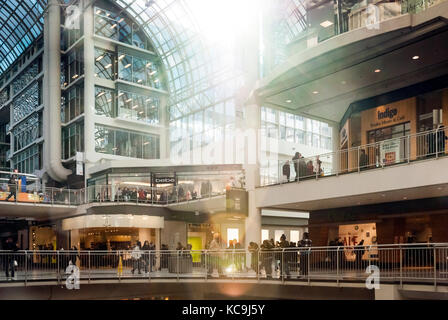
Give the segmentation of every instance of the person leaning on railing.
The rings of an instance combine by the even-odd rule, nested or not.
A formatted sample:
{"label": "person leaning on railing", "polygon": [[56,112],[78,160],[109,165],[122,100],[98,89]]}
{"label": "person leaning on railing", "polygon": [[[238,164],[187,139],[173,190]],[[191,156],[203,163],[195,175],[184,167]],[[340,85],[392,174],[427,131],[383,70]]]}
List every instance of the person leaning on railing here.
{"label": "person leaning on railing", "polygon": [[256,272],[258,272],[258,268],[259,264],[258,259],[258,245],[254,242],[250,242],[249,245],[248,250],[251,254],[251,269],[255,271]]}
{"label": "person leaning on railing", "polygon": [[265,271],[266,275],[268,279],[272,277],[272,269],[273,255],[272,251],[274,248],[273,244],[268,240],[264,240],[261,246],[260,247],[261,250],[260,255],[262,263],[262,265]]}
{"label": "person leaning on railing", "polygon": [[211,275],[212,274],[214,269],[217,269],[219,275],[220,273],[221,275],[221,267],[220,254],[217,252],[222,249],[222,245],[217,232],[213,236],[213,240],[210,242],[209,249],[212,253],[211,252],[209,256],[210,258],[210,262],[208,266],[208,271]]}
{"label": "person leaning on railing", "polygon": [[9,199],[13,196],[14,196],[14,200],[17,200],[16,189],[17,191],[16,180],[16,176],[14,175],[12,175],[8,181],[9,190],[10,194],[8,196],[5,201],[9,201]]}
{"label": "person leaning on railing", "polygon": [[359,166],[361,170],[363,170],[367,168],[368,162],[368,157],[364,149],[361,149],[360,152],[361,152],[359,158]]}
{"label": "person leaning on railing", "polygon": [[303,238],[300,242],[300,248],[301,246],[300,255],[300,270],[301,275],[308,275],[309,270],[308,269],[308,264],[310,252],[309,248],[312,246],[312,242],[310,238],[309,239],[309,234],[310,233],[306,232],[303,234]]}

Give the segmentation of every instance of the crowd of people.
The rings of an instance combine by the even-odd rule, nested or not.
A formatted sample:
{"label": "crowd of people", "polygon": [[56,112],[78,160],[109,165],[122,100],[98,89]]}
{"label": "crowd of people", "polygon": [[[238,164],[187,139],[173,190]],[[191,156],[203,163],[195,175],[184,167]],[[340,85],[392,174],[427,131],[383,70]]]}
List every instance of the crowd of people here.
{"label": "crowd of people", "polygon": [[[160,189],[154,188],[118,187],[114,193],[110,188],[104,188],[98,192],[95,197],[95,201],[102,202],[108,201],[119,202],[130,202],[151,203],[167,203],[189,201],[198,199],[198,193],[192,186],[186,185],[180,185],[173,187]],[[206,197],[212,194],[211,187],[201,189],[201,197]]]}
{"label": "crowd of people", "polygon": [[[292,160],[295,176],[294,181],[298,181],[300,179],[317,175],[322,175],[323,171],[322,162],[317,155],[315,163],[311,160],[306,160],[300,152],[296,152]],[[291,175],[291,164],[289,160],[284,163],[282,169],[282,173],[286,181],[290,181]]]}
{"label": "crowd of people", "polygon": [[[221,239],[218,233],[215,233],[210,243],[206,246],[206,250],[198,253],[192,252],[192,245],[183,246],[179,241],[175,250],[169,250],[168,245],[162,243],[160,251],[156,252],[156,246],[153,242],[145,241],[143,245],[137,240],[123,250],[118,251],[112,246],[99,245],[91,249],[93,251],[106,251],[110,254],[101,254],[95,255],[95,265],[88,265],[93,267],[129,268],[132,274],[140,274],[166,269],[170,272],[191,272],[193,265],[193,254],[202,257],[198,261],[197,267],[206,268],[209,274],[223,275],[231,267],[230,272],[240,272],[249,270],[246,266],[247,252],[238,240],[234,239],[225,244]],[[281,236],[279,241],[265,240],[259,245],[254,242],[249,242],[248,251],[251,257],[250,269],[269,279],[279,274],[287,279],[291,276],[291,272],[297,272],[299,276],[305,276],[309,273],[312,242],[308,232],[304,232],[302,240],[297,242],[287,241],[285,233]],[[86,266],[86,255],[81,255],[75,246],[65,252],[61,247],[59,251],[59,266],[63,272],[69,265]],[[331,247],[345,247],[340,237],[330,241],[325,260],[330,268],[336,268],[336,260],[341,264],[346,260],[344,250],[332,250]],[[54,251],[53,244],[37,248],[33,254],[33,262],[47,266],[55,265],[50,259],[56,258],[56,254],[52,256],[46,253],[39,253],[39,251]],[[14,276],[15,266],[13,256],[5,256],[2,262],[3,268],[7,277]],[[362,240],[354,248],[356,266],[363,268],[363,256],[365,252],[364,240]],[[6,250],[17,251],[19,247],[9,238],[2,249]]]}

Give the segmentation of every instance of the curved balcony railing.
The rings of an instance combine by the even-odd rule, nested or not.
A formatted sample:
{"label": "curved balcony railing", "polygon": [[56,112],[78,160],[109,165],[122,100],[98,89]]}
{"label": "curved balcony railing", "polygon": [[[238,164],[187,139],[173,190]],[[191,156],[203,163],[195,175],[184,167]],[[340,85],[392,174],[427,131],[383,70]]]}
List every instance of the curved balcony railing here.
{"label": "curved balcony railing", "polygon": [[87,189],[87,203],[123,203],[136,204],[159,205],[167,205],[188,202],[215,197],[222,196],[226,194],[225,190],[221,191],[203,190],[199,193],[195,190],[189,190],[191,189],[183,185],[159,188],[161,187],[154,187],[128,184],[124,187],[117,185],[101,185],[89,186]]}
{"label": "curved balcony railing", "polygon": [[61,284],[66,283],[67,278],[76,278],[81,281],[139,279],[145,280],[164,279],[206,279],[210,278],[233,279],[271,280],[279,282],[292,281],[327,281],[336,282],[353,281],[364,282],[373,272],[380,282],[431,284],[435,286],[448,284],[448,244],[443,243],[423,244],[400,244],[345,247],[300,247],[253,250],[159,250],[77,251],[60,250],[56,251],[0,251],[3,269],[0,275],[0,282],[16,281],[24,283],[43,280],[56,281]]}
{"label": "curved balcony railing", "polygon": [[[304,4],[297,6],[292,13],[296,22],[291,32],[295,37],[290,41],[294,44],[290,51],[292,53],[301,52],[335,36],[361,28],[380,30],[382,22],[408,14],[416,14],[424,11],[446,0],[431,0],[411,1],[407,0],[387,1],[376,0],[374,1],[345,1],[339,0],[334,2],[327,1],[322,1],[318,3],[312,2],[304,2]],[[319,18],[325,16],[325,19]]]}
{"label": "curved balcony railing", "polygon": [[49,188],[39,188],[35,185],[22,188],[19,184],[10,184],[4,183],[0,192],[0,201],[4,201],[16,203],[45,204],[75,206],[92,203],[108,204],[129,204],[152,205],[169,205],[213,198],[223,196],[227,193],[224,190],[220,192],[218,191],[207,190],[200,193],[193,192],[182,186],[165,187],[163,188],[147,187],[136,185],[128,185],[124,188],[112,185],[96,185],[81,189]]}
{"label": "curved balcony railing", "polygon": [[434,130],[408,135],[338,151],[309,157],[289,160],[267,161],[265,165],[261,167],[260,172],[261,179],[260,186],[265,186],[309,180],[355,172],[359,172],[373,169],[389,167],[396,165],[418,161],[431,159],[435,159],[448,155],[447,143],[448,129],[443,128]]}

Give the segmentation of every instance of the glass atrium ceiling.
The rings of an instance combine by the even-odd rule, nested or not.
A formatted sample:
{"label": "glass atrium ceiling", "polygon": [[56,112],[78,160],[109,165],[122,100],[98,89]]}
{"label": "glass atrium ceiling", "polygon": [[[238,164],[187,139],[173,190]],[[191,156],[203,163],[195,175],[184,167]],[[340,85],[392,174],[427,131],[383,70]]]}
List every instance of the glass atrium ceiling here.
{"label": "glass atrium ceiling", "polygon": [[243,42],[237,40],[240,34],[252,32],[254,37],[259,38],[258,29],[247,30],[248,26],[260,23],[263,9],[275,7],[275,11],[279,13],[275,22],[277,26],[275,39],[279,34],[278,22],[283,36],[279,44],[284,45],[290,41],[304,28],[300,13],[304,10],[300,0],[144,0],[116,0],[116,3],[129,13],[138,23],[142,25],[154,43],[157,52],[164,62],[168,75],[168,85],[170,89],[170,118],[173,120],[233,97],[242,86],[254,84],[245,83],[246,79],[244,64],[237,56],[244,55]]}
{"label": "glass atrium ceiling", "polygon": [[0,75],[12,64],[41,33],[43,28],[43,12],[46,5],[46,0],[0,0]]}
{"label": "glass atrium ceiling", "polygon": [[[307,26],[302,18],[303,9],[302,0],[131,0],[109,0],[119,6],[140,24],[151,39],[158,54],[164,63],[167,72],[170,97],[170,119],[173,120],[215,104],[233,98],[244,85],[252,86],[247,80],[244,62],[239,59],[242,54],[241,48],[245,43],[235,39],[254,21],[259,24],[261,18],[276,12],[275,18],[271,23],[276,26],[272,36],[264,39],[265,42],[275,41],[275,46],[280,47],[285,45]],[[43,24],[43,12],[48,0],[0,0],[0,76],[42,32]],[[268,45],[261,43],[260,62],[263,63],[261,51]],[[63,2],[77,4],[77,0]],[[273,65],[282,62],[280,57]],[[256,32],[253,37],[261,37]]]}

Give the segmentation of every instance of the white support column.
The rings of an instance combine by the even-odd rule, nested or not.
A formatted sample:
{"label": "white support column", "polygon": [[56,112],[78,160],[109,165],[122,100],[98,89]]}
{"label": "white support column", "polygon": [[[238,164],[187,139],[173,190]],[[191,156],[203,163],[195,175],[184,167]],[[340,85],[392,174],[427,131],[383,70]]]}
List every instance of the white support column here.
{"label": "white support column", "polygon": [[44,72],[43,89],[43,102],[44,106],[43,119],[43,137],[44,135],[43,157],[44,169],[51,178],[59,182],[65,181],[72,171],[67,169],[62,166],[61,157],[61,89],[60,79],[61,71],[60,65],[61,61],[61,47],[60,49],[61,37],[60,26],[61,22],[59,2],[56,0],[49,0],[48,5],[48,11],[45,16],[44,21],[44,49],[43,68]]}
{"label": "white support column", "polygon": [[[248,202],[248,216],[245,221],[245,248],[248,248],[250,242],[255,242],[260,245],[261,239],[261,210],[255,206],[255,189],[259,184],[260,180],[260,176],[259,172],[260,168],[260,120],[260,106],[253,104],[245,107],[246,115],[245,113],[246,125],[244,129],[254,131],[246,135],[248,140],[246,144],[246,158],[245,163],[246,187],[249,199]],[[253,148],[254,143],[256,147],[255,158],[253,154],[249,154]],[[250,267],[250,256],[247,260],[247,267]],[[250,141],[252,137],[255,137],[255,141]]]}
{"label": "white support column", "polygon": [[[95,152],[94,128],[95,126],[94,120],[95,98],[95,60],[94,41],[93,37],[94,33],[94,7],[91,5],[84,9],[83,17],[84,24],[83,28],[84,32],[84,109],[84,145],[85,155],[86,173],[89,165],[98,161],[99,159]],[[83,5],[84,7],[88,5],[90,1],[83,0]]]}
{"label": "white support column", "polygon": [[[332,152],[336,153],[339,150],[340,146],[340,135],[339,128],[338,126],[334,124],[331,128],[332,128]],[[340,168],[339,159],[339,155],[336,154],[333,159],[333,173],[337,172],[335,171],[338,170],[338,172]]]}

